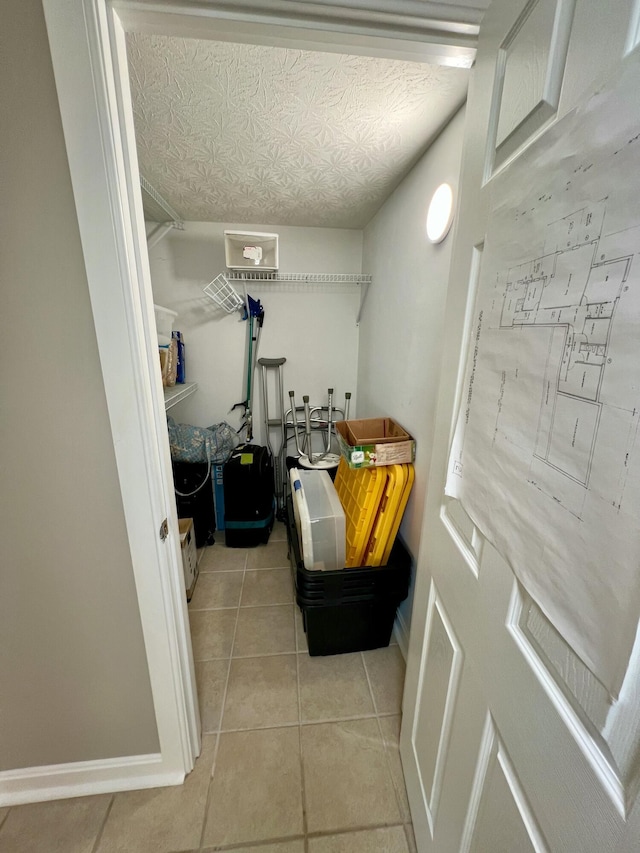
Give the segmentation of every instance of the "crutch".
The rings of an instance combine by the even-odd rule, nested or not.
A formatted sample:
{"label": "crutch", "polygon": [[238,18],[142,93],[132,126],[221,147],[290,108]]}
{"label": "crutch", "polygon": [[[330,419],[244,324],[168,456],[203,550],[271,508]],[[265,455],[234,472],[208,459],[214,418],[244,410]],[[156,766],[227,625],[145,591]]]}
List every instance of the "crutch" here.
{"label": "crutch", "polygon": [[[286,361],[286,358],[258,358],[258,363],[262,369],[263,417],[265,432],[265,442],[275,462],[275,489],[277,502],[279,511],[284,509],[284,490],[286,474],[285,469],[285,450],[286,432],[284,407],[283,374],[282,367]],[[279,417],[271,419],[269,415],[268,394],[268,373],[269,369],[277,369],[276,394],[280,412]],[[274,453],[270,437],[270,432],[273,427],[279,427],[281,435],[280,446],[277,454]]]}

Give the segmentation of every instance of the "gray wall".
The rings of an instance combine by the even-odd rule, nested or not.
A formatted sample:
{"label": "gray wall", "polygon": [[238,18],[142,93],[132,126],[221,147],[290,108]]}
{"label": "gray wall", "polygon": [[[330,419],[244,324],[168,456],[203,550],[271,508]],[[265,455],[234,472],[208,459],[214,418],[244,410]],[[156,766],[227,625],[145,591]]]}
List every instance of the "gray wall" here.
{"label": "gray wall", "polygon": [[82,255],[42,10],[39,0],[3,0],[0,39],[2,93],[1,106],[0,306],[3,336],[0,387],[0,770],[154,752],[158,751],[158,739],[139,614]]}
{"label": "gray wall", "polygon": [[[428,206],[435,189],[445,181],[457,189],[461,158],[465,110],[460,110],[366,228],[364,233],[363,272],[372,274],[373,280],[362,317],[358,363],[358,417],[392,416],[416,438],[415,484],[399,532],[412,553],[417,559],[434,432],[442,339],[442,328],[452,246],[452,233],[439,245],[428,243],[425,226]],[[408,628],[410,622],[412,593],[400,608]]]}

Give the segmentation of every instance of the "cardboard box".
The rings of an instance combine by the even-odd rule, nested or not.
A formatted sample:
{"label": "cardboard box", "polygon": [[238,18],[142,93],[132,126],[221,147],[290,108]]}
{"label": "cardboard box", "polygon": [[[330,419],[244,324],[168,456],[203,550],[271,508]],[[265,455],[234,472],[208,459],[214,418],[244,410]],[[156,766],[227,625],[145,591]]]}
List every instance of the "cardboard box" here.
{"label": "cardboard box", "polygon": [[351,468],[362,468],[407,463],[412,463],[415,459],[415,440],[398,424],[390,418],[352,420],[337,422],[335,426],[341,453]]}
{"label": "cardboard box", "polygon": [[179,528],[185,586],[187,597],[187,602],[191,599],[198,575],[197,558],[197,554],[195,542],[195,533],[192,519],[188,518],[179,519]]}

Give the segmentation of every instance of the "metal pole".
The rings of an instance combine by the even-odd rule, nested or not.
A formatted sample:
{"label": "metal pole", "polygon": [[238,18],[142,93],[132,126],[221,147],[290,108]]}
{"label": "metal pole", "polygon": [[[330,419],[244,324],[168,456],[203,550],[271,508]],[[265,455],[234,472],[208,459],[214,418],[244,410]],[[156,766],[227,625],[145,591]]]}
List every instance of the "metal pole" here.
{"label": "metal pole", "polygon": [[306,447],[307,451],[307,456],[311,465],[314,465],[312,445],[309,399],[309,395],[304,395],[303,398],[305,421],[305,429],[307,441]]}

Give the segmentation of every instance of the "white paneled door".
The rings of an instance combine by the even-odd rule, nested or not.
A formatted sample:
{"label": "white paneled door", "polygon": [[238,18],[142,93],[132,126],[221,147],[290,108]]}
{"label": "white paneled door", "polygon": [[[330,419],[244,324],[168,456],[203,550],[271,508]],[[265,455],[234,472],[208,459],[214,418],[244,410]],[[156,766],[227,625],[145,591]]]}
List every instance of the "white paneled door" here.
{"label": "white paneled door", "polygon": [[[526,851],[597,853],[640,850],[640,819],[637,797],[640,769],[640,646],[636,644],[616,699],[612,697],[517,579],[511,568],[468,515],[462,502],[445,496],[444,488],[457,410],[466,388],[464,374],[474,322],[476,288],[481,277],[486,234],[493,212],[511,201],[503,197],[507,169],[511,187],[521,185],[524,195],[530,192],[532,178],[525,152],[549,150],[554,129],[575,108],[585,104],[601,82],[628,68],[640,68],[637,55],[640,4],[631,0],[495,0],[482,23],[478,55],[470,90],[458,217],[449,290],[436,438],[418,567],[405,690],[401,749],[419,853],[453,851],[485,853],[520,853]],[[627,179],[640,185],[640,175],[630,174]],[[620,607],[625,607],[625,591],[620,589]],[[640,128],[640,96],[636,122]]]}

